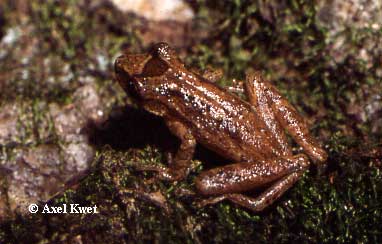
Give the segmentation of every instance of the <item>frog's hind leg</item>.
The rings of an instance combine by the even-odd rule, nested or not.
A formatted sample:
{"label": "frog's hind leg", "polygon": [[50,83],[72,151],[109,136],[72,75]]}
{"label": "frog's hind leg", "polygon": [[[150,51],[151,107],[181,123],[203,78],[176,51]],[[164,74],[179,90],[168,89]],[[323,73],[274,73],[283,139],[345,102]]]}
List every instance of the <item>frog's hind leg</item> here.
{"label": "frog's hind leg", "polygon": [[[246,88],[250,101],[256,106],[260,107],[261,113],[266,114],[262,116],[274,116],[269,120],[273,121],[277,120],[277,124],[286,129],[292,137],[305,151],[309,156],[317,162],[322,164],[326,161],[327,155],[326,153],[313,138],[309,133],[308,126],[303,119],[291,104],[284,98],[281,95],[274,86],[264,79],[262,77],[258,72],[253,72],[248,74],[246,80]],[[280,131],[280,126],[276,126],[274,131]],[[286,143],[284,136],[281,141],[282,144]],[[273,126],[273,122],[269,125]],[[287,147],[286,145],[282,147]]]}
{"label": "frog's hind leg", "polygon": [[250,210],[257,212],[261,211],[274,202],[300,178],[302,174],[301,170],[300,172],[296,172],[284,177],[273,185],[260,195],[255,198],[244,195],[238,193],[224,194],[220,196],[204,200],[199,203],[199,206],[204,206],[217,203],[226,199]]}
{"label": "frog's hind leg", "polygon": [[[201,173],[197,178],[195,182],[197,188],[199,192],[205,195],[211,195],[222,194],[222,195],[204,200],[199,203],[203,206],[209,204],[213,204],[221,201],[227,199],[239,205],[254,211],[260,211],[271,204],[276,200],[298,180],[310,164],[307,158],[303,153],[295,156],[286,156],[281,158],[266,160],[255,163],[241,163],[229,165],[219,168],[214,169]],[[260,187],[272,182],[276,182],[255,198],[246,196],[238,193]]]}
{"label": "frog's hind leg", "polygon": [[281,125],[278,121],[274,112],[271,105],[271,102],[267,95],[267,89],[259,72],[254,72],[247,76],[245,87],[246,94],[251,104],[264,122],[268,130],[276,141],[277,143],[273,145],[278,149],[279,156],[283,156],[292,155],[292,152],[290,148],[285,134]]}

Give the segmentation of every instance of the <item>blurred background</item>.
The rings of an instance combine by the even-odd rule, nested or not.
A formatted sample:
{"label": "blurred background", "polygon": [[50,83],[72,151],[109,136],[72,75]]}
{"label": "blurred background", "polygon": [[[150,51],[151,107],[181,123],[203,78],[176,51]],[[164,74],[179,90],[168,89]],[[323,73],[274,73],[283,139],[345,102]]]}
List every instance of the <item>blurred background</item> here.
{"label": "blurred background", "polygon": [[[307,1],[301,0],[262,1],[142,0],[69,0],[65,1],[43,0],[1,0],[0,5],[0,243],[111,243],[140,242],[203,243],[207,242],[290,243],[382,243],[382,208],[382,1],[354,0]],[[199,146],[194,162],[195,170],[186,180],[176,183],[156,182],[148,184],[151,174],[134,171],[129,162],[166,164],[166,152],[175,150],[179,142],[169,132],[161,119],[138,108],[113,79],[114,59],[124,52],[143,53],[159,40],[167,42],[176,49],[187,67],[202,71],[207,68],[222,69],[225,73],[219,82],[221,86],[231,85],[232,78],[243,79],[248,70],[260,70],[300,112],[310,125],[312,133],[329,153],[328,170],[319,176],[314,168],[305,173],[302,179],[277,202],[261,213],[252,213],[227,201],[200,209],[195,204],[193,179],[202,170],[213,166],[222,159]],[[46,202],[51,206],[74,203],[98,207],[100,214],[28,214],[28,204]],[[302,150],[291,141],[295,153]],[[131,189],[143,189],[140,194]]]}

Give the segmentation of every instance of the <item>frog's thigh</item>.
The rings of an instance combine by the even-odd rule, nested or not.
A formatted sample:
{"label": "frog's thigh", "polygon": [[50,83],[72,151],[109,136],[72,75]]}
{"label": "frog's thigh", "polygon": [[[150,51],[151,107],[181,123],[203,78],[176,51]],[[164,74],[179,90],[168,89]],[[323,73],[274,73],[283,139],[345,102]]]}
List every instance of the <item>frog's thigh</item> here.
{"label": "frog's thigh", "polygon": [[260,76],[259,73],[250,73],[247,77],[247,84],[255,84],[262,90],[265,95],[269,99],[268,101],[277,120],[281,125],[284,128],[289,132],[292,137],[306,152],[309,156],[317,162],[326,162],[327,154],[311,136],[309,132],[308,127],[301,116],[287,100],[281,96],[281,95],[274,86]]}
{"label": "frog's thigh", "polygon": [[276,140],[278,144],[280,155],[293,155],[287,141],[286,136],[280,124],[277,120],[273,110],[272,109],[271,102],[268,98],[266,94],[266,87],[264,84],[263,79],[259,72],[254,72],[246,76],[248,77],[246,79],[245,88],[246,94],[252,106],[254,107],[258,114],[265,123],[266,126]]}
{"label": "frog's thigh", "polygon": [[176,120],[169,119],[165,122],[171,132],[180,139],[181,143],[179,148],[176,153],[175,157],[171,163],[170,166],[172,170],[178,170],[180,171],[188,169],[189,166],[193,157],[196,145],[196,141],[193,135],[191,130],[182,123]]}
{"label": "frog's thigh", "polygon": [[[298,180],[304,171],[310,165],[306,155],[300,154],[295,156],[287,156],[280,158],[264,161],[260,163],[242,163],[230,165],[204,172],[197,178],[195,183],[198,191],[205,195],[224,194],[220,196],[211,198],[203,201],[201,205],[212,204],[227,199],[232,201],[242,206],[256,211],[260,211],[272,203],[277,199]],[[270,182],[276,182],[255,199],[241,194],[236,193],[249,190],[263,185]]]}

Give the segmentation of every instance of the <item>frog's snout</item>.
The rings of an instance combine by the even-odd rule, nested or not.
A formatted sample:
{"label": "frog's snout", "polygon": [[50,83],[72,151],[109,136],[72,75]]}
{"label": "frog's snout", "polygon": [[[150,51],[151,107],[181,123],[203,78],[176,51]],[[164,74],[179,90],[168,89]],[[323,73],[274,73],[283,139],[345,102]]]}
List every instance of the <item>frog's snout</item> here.
{"label": "frog's snout", "polygon": [[132,59],[125,55],[120,55],[115,61],[115,65],[114,63],[115,68],[115,72],[119,74],[131,74],[133,64]]}
{"label": "frog's snout", "polygon": [[138,75],[142,72],[143,68],[149,57],[148,55],[142,54],[133,55],[129,54],[119,56],[115,61],[115,65],[114,63],[115,68],[115,72],[118,74],[122,74],[130,76]]}
{"label": "frog's snout", "polygon": [[117,74],[122,73],[123,71],[123,66],[122,57],[124,56],[119,56],[115,61],[114,65],[114,69]]}

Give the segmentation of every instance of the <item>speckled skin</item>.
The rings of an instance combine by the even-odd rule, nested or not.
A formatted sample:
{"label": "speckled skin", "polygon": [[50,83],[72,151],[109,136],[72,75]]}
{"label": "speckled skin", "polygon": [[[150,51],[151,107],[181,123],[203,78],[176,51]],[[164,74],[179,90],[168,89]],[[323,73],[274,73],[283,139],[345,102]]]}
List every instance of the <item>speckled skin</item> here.
{"label": "speckled skin", "polygon": [[[326,160],[327,156],[325,152],[309,134],[307,125],[296,111],[278,92],[270,83],[264,80],[259,73],[248,73],[244,87],[249,101],[245,101],[227,91],[201,76],[186,69],[173,50],[165,43],[157,43],[148,54],[129,54],[120,56],[115,63],[116,78],[125,91],[133,97],[139,105],[151,112],[164,118],[171,132],[181,140],[181,145],[173,160],[170,160],[168,168],[152,167],[146,167],[147,170],[156,170],[161,178],[173,181],[182,179],[187,176],[196,143],[200,143],[211,150],[237,163],[203,172],[197,178],[195,182],[197,190],[204,195],[219,195],[203,201],[202,205],[215,203],[224,199],[228,199],[240,205],[258,212],[274,201],[296,182],[309,165],[308,157],[303,154],[293,155],[287,141],[284,130],[287,130],[294,140],[303,147],[307,155],[322,166]],[[268,184],[273,183],[264,193],[254,198],[243,195],[238,193]]]}

